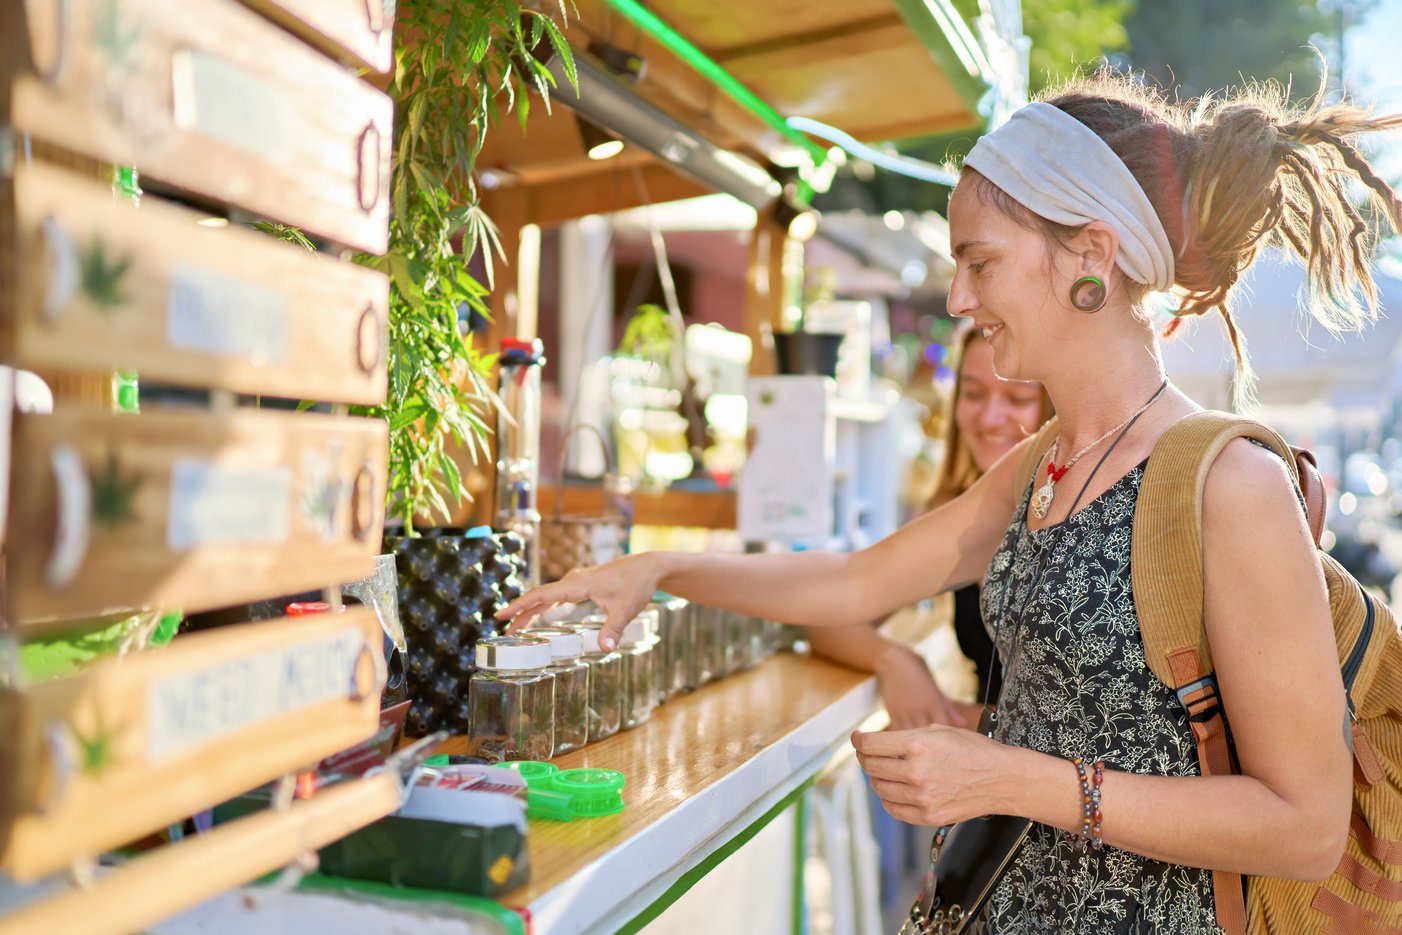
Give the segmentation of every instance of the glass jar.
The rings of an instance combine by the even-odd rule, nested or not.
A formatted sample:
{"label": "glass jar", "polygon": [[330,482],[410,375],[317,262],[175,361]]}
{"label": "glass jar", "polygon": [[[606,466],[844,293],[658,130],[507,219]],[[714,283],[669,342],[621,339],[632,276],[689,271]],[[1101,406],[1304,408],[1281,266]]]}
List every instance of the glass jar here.
{"label": "glass jar", "polygon": [[658,640],[656,636],[657,616],[656,610],[648,609],[643,611],[625,627],[619,642],[619,652],[622,658],[623,703],[622,710],[622,727],[626,729],[635,727],[647,721],[659,702],[658,668],[656,664]]}
{"label": "glass jar", "polygon": [[691,641],[693,649],[688,668],[688,681],[693,689],[724,677],[724,612],[716,608],[693,603],[690,616]]}
{"label": "glass jar", "polygon": [[529,636],[482,638],[476,644],[476,669],[469,682],[468,753],[494,763],[504,760],[548,760],[554,753],[554,676],[550,673],[551,649],[549,641]]}
{"label": "glass jar", "polygon": [[581,660],[589,666],[588,741],[593,742],[612,736],[620,729],[622,709],[622,656],[617,652],[603,651],[599,644],[599,638],[605,619],[600,613],[568,626],[580,634],[583,645]]}
{"label": "glass jar", "polygon": [[577,630],[560,627],[537,627],[528,631],[527,635],[547,640],[550,645],[552,659],[549,670],[555,677],[554,700],[554,755],[558,756],[581,747],[588,741],[589,677],[590,666],[581,659],[583,651],[583,638]]}
{"label": "glass jar", "polygon": [[684,599],[659,593],[650,608],[657,611],[659,647],[656,652],[659,683],[659,703],[664,702],[678,694],[693,687],[690,680],[690,659],[694,651],[691,621],[691,605]]}
{"label": "glass jar", "polygon": [[722,611],[722,672],[726,677],[753,666],[753,651],[751,618],[732,611]]}

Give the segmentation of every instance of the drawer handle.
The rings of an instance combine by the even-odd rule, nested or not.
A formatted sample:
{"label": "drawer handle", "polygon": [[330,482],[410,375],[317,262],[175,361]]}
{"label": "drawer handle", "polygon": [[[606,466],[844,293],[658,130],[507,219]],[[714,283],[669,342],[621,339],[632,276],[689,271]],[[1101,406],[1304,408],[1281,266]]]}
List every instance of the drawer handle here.
{"label": "drawer handle", "polygon": [[352,534],[356,539],[364,540],[375,525],[376,513],[374,502],[375,495],[372,470],[367,462],[361,466],[353,481],[351,495],[351,522]]}
{"label": "drawer handle", "polygon": [[40,813],[44,815],[53,815],[59,807],[66,796],[74,770],[73,757],[66,739],[66,731],[62,724],[55,722],[46,723],[43,730],[44,744],[48,747],[50,765],[53,771],[53,785],[51,790],[39,806]]}
{"label": "drawer handle", "polygon": [[[47,46],[36,39],[43,36],[42,30],[37,38],[35,24],[40,21],[35,9],[41,4],[31,0],[26,4],[27,19],[30,25],[29,43],[35,72],[42,81],[52,86],[58,84],[67,60],[67,35],[70,23],[70,0],[51,0],[47,5],[52,12],[52,32],[51,43]],[[47,55],[51,61],[43,61]]]}
{"label": "drawer handle", "polygon": [[367,304],[358,320],[356,349],[357,363],[363,373],[368,376],[372,375],[381,361],[384,348],[383,334],[380,324],[380,319],[372,304]]}
{"label": "drawer handle", "polygon": [[[349,697],[356,702],[363,702],[373,694],[377,695],[382,692],[387,681],[388,675],[387,666],[381,655],[377,654],[368,640],[362,640],[361,645],[351,672]],[[372,676],[370,685],[362,688],[360,674],[361,664],[367,657],[370,661]]]}
{"label": "drawer handle", "polygon": [[91,489],[87,472],[81,457],[73,446],[55,446],[50,453],[50,461],[57,489],[57,513],[54,542],[45,573],[46,585],[55,590],[65,587],[76,577],[83,563],[89,543],[91,503]]}
{"label": "drawer handle", "polygon": [[40,238],[43,244],[44,282],[44,292],[40,307],[40,319],[45,326],[53,326],[78,294],[81,276],[79,255],[72,238],[53,215],[46,215],[40,223]]}
{"label": "drawer handle", "polygon": [[381,181],[380,132],[373,122],[366,125],[359,136],[357,144],[357,194],[359,205],[364,211],[369,212],[374,208],[380,199],[381,191]]}

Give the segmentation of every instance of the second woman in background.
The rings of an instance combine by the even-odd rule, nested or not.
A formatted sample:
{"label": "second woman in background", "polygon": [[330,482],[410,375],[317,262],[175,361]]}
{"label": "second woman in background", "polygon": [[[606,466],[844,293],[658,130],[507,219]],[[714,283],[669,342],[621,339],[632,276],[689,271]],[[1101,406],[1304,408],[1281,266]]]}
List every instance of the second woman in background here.
{"label": "second woman in background", "polygon": [[[1034,432],[1052,415],[1050,401],[1039,383],[1001,380],[994,372],[992,348],[977,330],[967,326],[954,340],[956,377],[951,410],[944,421],[944,443],[936,487],[928,508],[934,509],[961,495],[1004,454]],[[867,626],[809,629],[808,640],[816,653],[851,666],[876,673],[893,729],[901,730],[939,723],[960,726],[975,726],[980,705],[949,700],[936,683],[924,659],[911,648],[886,638],[876,630],[879,620]],[[953,625],[960,650],[974,665],[978,683],[977,701],[986,696],[995,704],[1001,684],[1001,667],[994,656],[992,641],[982,622],[978,585],[971,584],[953,591]]]}

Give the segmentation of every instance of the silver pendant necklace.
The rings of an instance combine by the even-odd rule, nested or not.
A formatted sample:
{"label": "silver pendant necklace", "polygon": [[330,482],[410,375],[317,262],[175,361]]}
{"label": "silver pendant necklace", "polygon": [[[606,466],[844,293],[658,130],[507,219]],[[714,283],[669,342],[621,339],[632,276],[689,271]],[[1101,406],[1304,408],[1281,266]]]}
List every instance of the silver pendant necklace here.
{"label": "silver pendant necklace", "polygon": [[1167,387],[1169,381],[1165,379],[1146,403],[1124,420],[1071,456],[1059,469],[1055,463],[1059,448],[1059,435],[1054,441],[1047,458],[1046,480],[1035,492],[1030,505],[1031,512],[1039,520],[1045,519],[1049,513],[1054,499],[1056,483],[1073,467],[1082,456],[1137,419],[1155,402]]}

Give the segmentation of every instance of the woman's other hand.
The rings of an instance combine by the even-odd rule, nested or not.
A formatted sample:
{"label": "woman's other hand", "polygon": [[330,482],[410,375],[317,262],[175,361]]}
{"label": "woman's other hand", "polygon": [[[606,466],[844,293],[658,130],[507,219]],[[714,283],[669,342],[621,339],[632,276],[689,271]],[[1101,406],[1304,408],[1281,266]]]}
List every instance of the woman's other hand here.
{"label": "woman's other hand", "polygon": [[607,621],[600,637],[600,646],[608,651],[616,647],[623,629],[653,598],[662,576],[658,553],[644,553],[624,557],[600,566],[572,571],[559,581],[537,587],[501,609],[496,615],[498,619],[509,620],[508,632],[517,632],[527,627],[546,611],[561,603],[592,602],[606,614]]}
{"label": "woman's other hand", "polygon": [[960,728],[970,727],[965,717],[937,685],[924,658],[912,649],[903,645],[892,645],[877,658],[874,668],[882,698],[889,715],[891,730],[902,731],[937,724]]}
{"label": "woman's other hand", "polygon": [[852,732],[852,742],[859,760],[887,811],[895,818],[906,823],[937,827],[1001,811],[999,789],[1009,779],[1006,754],[1011,749],[977,732],[936,725],[905,731]]}

